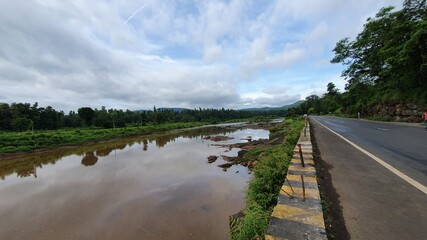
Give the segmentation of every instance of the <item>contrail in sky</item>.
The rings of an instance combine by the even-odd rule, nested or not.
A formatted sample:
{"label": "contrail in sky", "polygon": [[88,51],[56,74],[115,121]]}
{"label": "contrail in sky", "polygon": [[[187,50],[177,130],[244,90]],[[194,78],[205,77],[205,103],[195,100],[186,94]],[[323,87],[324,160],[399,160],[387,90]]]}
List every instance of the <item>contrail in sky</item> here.
{"label": "contrail in sky", "polygon": [[150,1],[148,2],[142,6],[134,12],[133,13],[133,14],[128,17],[124,23],[127,24],[128,22],[129,21],[137,14],[145,8],[150,2]]}

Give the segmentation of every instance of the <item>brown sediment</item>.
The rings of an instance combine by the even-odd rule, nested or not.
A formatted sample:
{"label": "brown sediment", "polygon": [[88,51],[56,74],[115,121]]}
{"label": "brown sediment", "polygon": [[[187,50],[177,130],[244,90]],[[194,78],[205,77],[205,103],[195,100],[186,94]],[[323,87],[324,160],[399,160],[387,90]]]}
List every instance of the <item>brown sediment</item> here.
{"label": "brown sediment", "polygon": [[260,140],[256,140],[244,143],[224,144],[215,144],[215,146],[219,146],[230,149],[237,148],[242,150],[238,151],[238,155],[236,156],[231,156],[221,155],[222,159],[227,162],[227,163],[217,166],[226,170],[228,168],[235,164],[238,164],[247,167],[251,170],[255,167],[258,162],[256,161],[249,161],[249,162],[244,159],[244,155],[249,151],[258,148],[264,148],[270,146],[271,146],[268,139],[258,139]]}
{"label": "brown sediment", "polygon": [[208,157],[208,163],[212,163],[216,161],[218,157],[219,156],[212,155]]}
{"label": "brown sediment", "polygon": [[226,163],[218,165],[218,167],[225,168],[229,168],[234,164],[232,163]]}
{"label": "brown sediment", "polygon": [[228,162],[233,162],[238,158],[236,157],[229,156],[223,155],[221,155],[222,159]]}
{"label": "brown sediment", "polygon": [[[253,149],[270,147],[277,144],[281,143],[283,140],[283,136],[278,136],[275,133],[275,137],[279,139],[279,140],[272,142],[268,139],[263,139],[253,140],[251,136],[244,139],[249,141],[241,143],[225,144],[212,144],[212,146],[217,146],[227,148],[226,152],[234,148],[240,149],[237,156],[231,156],[221,155],[222,159],[228,163],[222,164],[217,166],[220,167],[225,171],[234,164],[238,164],[247,167],[251,170],[257,165],[258,161],[248,161],[244,159],[244,155],[249,151],[253,150]],[[273,126],[278,123],[253,123],[248,125],[240,126],[232,126],[232,128],[236,130],[241,128],[262,129],[269,130]]]}
{"label": "brown sediment", "polygon": [[260,140],[255,140],[248,142],[243,143],[225,144],[212,144],[212,146],[217,146],[227,148],[231,150],[233,148],[237,148],[248,151],[259,147],[265,147],[270,146],[269,141],[268,139],[258,139]]}
{"label": "brown sediment", "polygon": [[208,136],[203,139],[205,139],[217,142],[220,141],[225,141],[233,139],[232,137],[226,136]]}

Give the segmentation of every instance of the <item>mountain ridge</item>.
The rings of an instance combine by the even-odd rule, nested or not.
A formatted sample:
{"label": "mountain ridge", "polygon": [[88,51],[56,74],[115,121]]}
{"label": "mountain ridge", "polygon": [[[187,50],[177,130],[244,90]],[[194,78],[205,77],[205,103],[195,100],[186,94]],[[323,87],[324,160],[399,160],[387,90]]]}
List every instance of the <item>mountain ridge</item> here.
{"label": "mountain ridge", "polygon": [[[234,109],[232,110],[243,111],[261,111],[280,110],[286,110],[290,108],[298,107],[300,104],[304,102],[304,100],[299,100],[297,102],[279,107],[268,107],[250,108],[238,109]],[[187,108],[171,107],[161,107],[156,109],[158,110],[156,111],[166,111],[164,110],[180,112],[187,110],[194,110],[192,109]],[[140,109],[141,110],[136,110],[133,112],[141,112],[152,111],[152,109],[148,110]]]}

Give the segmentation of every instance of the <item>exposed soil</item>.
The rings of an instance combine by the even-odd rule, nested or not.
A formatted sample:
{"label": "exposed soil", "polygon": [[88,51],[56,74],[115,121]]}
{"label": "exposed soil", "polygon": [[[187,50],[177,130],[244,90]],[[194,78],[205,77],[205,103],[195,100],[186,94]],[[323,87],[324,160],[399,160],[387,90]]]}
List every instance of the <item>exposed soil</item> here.
{"label": "exposed soil", "polygon": [[269,144],[269,139],[261,139],[257,140],[250,141],[243,143],[225,144],[212,144],[212,146],[218,146],[222,147],[227,148],[230,150],[233,148],[237,148],[248,151],[261,147],[264,147],[271,146],[270,142]]}
{"label": "exposed soil", "polygon": [[218,165],[218,167],[223,168],[223,171],[228,171],[226,170],[235,164],[232,163],[226,163]]}
{"label": "exposed soil", "polygon": [[[221,158],[228,163],[217,165],[225,171],[232,166],[238,164],[247,167],[251,170],[257,165],[258,161],[244,161],[244,155],[249,151],[257,148],[261,148],[268,147],[275,144],[271,144],[269,139],[263,139],[253,140],[251,136],[247,136],[249,137],[241,140],[247,140],[247,142],[230,144],[212,144],[212,146],[218,146],[223,147],[228,149],[228,151],[234,148],[242,149],[238,152],[238,156],[231,156],[221,155]],[[245,129],[249,128],[254,129],[261,129],[268,130],[277,123],[253,123],[240,126],[228,126],[227,129],[234,130]],[[215,136],[213,137],[208,137],[204,138],[214,141],[221,141],[228,140],[226,136]],[[214,162],[218,156],[213,155],[208,157],[208,163]]]}
{"label": "exposed soil", "polygon": [[[238,156],[231,156],[221,155],[222,159],[227,162],[227,163],[219,165],[217,166],[223,168],[224,172],[225,171],[230,167],[233,165],[238,164],[247,167],[251,170],[256,166],[258,162],[256,161],[244,161],[244,155],[249,151],[258,148],[271,146],[268,139],[260,139],[258,140],[250,141],[245,143],[225,144],[215,144],[215,146],[219,146],[227,148],[231,150],[233,148],[237,148],[242,149],[238,152]],[[213,159],[213,157],[218,157],[216,156],[209,156],[208,159],[208,162],[212,160],[209,160],[209,159]]]}
{"label": "exposed soil", "polygon": [[311,139],[313,146],[313,153],[317,175],[317,179],[322,200],[324,202],[322,205],[324,214],[326,231],[327,233],[328,239],[347,240],[351,238],[346,228],[345,222],[342,211],[342,207],[339,198],[340,197],[337,192],[335,188],[332,184],[332,180],[331,175],[329,171],[332,167],[324,161],[322,160],[320,152],[317,146],[315,138],[313,132],[311,132]]}
{"label": "exposed soil", "polygon": [[212,163],[216,161],[218,157],[219,156],[212,155],[208,157],[208,163]]}
{"label": "exposed soil", "polygon": [[204,139],[214,141],[216,142],[221,141],[226,141],[234,138],[226,136],[206,136],[208,137],[204,137]]}

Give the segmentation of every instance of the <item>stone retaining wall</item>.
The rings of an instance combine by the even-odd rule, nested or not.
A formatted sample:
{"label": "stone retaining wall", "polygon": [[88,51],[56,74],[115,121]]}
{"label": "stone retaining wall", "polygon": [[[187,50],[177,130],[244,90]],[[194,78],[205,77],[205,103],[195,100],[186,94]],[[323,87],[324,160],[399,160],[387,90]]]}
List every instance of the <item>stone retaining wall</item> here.
{"label": "stone retaining wall", "polygon": [[387,116],[391,117],[393,121],[412,122],[422,122],[422,113],[427,111],[427,107],[411,103],[405,104],[396,104],[392,105],[378,104],[371,108],[371,112],[367,114],[375,116]]}

